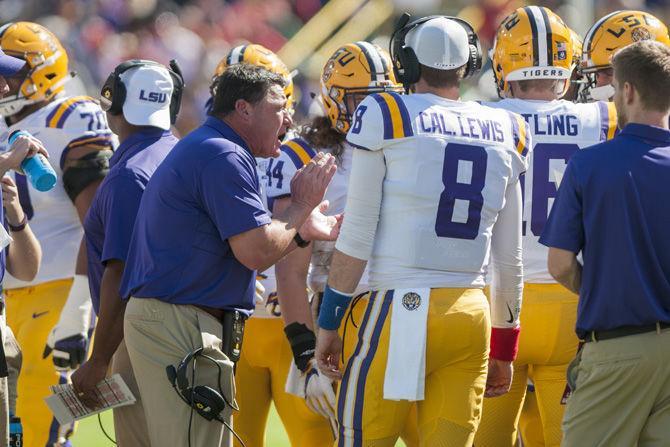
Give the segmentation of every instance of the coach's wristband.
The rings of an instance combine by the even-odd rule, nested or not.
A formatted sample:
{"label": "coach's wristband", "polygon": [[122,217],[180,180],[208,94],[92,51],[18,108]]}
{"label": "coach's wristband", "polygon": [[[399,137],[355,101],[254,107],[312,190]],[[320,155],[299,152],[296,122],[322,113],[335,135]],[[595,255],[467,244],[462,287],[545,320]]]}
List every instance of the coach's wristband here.
{"label": "coach's wristband", "polygon": [[318,324],[320,328],[328,330],[337,330],[345,314],[347,308],[352,299],[353,294],[346,294],[333,289],[326,285],[323,296],[319,313]]}
{"label": "coach's wristband", "polygon": [[518,349],[518,343],[520,332],[520,327],[512,328],[497,328],[493,327],[491,332],[490,351],[490,357],[498,360],[509,361],[515,360]]}

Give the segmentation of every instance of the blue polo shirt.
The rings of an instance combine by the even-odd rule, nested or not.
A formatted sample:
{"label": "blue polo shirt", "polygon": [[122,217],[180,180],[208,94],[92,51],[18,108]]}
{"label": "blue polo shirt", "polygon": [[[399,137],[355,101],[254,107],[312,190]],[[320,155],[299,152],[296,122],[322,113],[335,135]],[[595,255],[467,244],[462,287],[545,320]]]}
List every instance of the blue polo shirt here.
{"label": "blue polo shirt", "polygon": [[110,170],[98,189],[84,221],[84,226],[88,259],[88,273],[90,290],[94,309],[97,315],[99,310],[101,281],[106,262],[115,259],[126,262],[132,232],[142,196],[148,182],[156,169],[179,140],[171,132],[156,128],[147,128],[129,136],[119,146],[110,160]]}
{"label": "blue polo shirt", "polygon": [[646,125],[628,124],[617,137],[609,141],[576,152],[569,161],[550,215],[540,239],[541,244],[583,254],[583,267],[576,332],[582,338],[589,331],[608,330],[624,326],[638,326],[670,321],[670,211],[667,203],[670,190],[670,131]]}
{"label": "blue polo shirt", "polygon": [[237,309],[249,314],[254,306],[255,271],[248,269],[235,258],[228,241],[230,237],[270,223],[270,218],[262,203],[255,160],[245,142],[223,121],[210,116],[205,123],[182,139],[157,170],[145,190],[136,222],[121,289],[122,297],[155,298],[172,304],[195,304],[224,309]]}

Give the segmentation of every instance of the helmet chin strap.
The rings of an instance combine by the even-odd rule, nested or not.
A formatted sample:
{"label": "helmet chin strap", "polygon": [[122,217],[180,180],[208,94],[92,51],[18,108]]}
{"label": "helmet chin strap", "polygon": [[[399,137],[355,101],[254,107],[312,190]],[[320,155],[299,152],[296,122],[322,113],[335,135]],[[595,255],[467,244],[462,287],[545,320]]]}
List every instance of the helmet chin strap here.
{"label": "helmet chin strap", "polygon": [[603,86],[591,88],[589,93],[592,99],[598,101],[609,101],[613,97],[615,93],[615,88],[610,84],[608,84]]}

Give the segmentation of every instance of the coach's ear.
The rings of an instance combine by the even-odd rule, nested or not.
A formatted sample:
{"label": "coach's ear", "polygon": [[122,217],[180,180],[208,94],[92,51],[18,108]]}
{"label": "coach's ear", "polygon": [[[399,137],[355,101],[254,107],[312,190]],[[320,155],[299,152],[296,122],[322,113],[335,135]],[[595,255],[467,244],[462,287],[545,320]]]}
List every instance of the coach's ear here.
{"label": "coach's ear", "polygon": [[239,118],[246,122],[250,121],[252,116],[252,105],[247,101],[243,99],[237,99],[235,103],[235,112],[238,114]]}

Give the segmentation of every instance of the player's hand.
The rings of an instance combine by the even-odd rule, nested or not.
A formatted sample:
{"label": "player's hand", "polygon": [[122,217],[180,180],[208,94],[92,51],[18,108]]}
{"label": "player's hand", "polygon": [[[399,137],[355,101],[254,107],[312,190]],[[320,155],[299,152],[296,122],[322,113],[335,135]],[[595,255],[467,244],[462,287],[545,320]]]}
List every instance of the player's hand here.
{"label": "player's hand", "polygon": [[300,236],[305,240],[309,241],[313,240],[332,241],[336,240],[339,234],[343,216],[340,214],[333,216],[327,216],[323,213],[328,209],[329,202],[325,199],[312,212],[308,218],[303,224],[299,230]]}
{"label": "player's hand", "polygon": [[513,373],[512,361],[506,361],[489,358],[488,371],[485,394],[485,397],[495,397],[500,396],[508,392],[511,385]]}
{"label": "player's hand", "polygon": [[335,162],[335,158],[331,154],[327,154],[320,152],[308,163],[299,170],[296,173],[291,181],[291,196],[292,204],[305,207],[311,210],[315,208],[321,204],[327,188],[337,168]]}
{"label": "player's hand", "polygon": [[6,170],[13,169],[22,174],[23,172],[20,166],[24,159],[32,157],[38,153],[40,153],[46,157],[48,157],[48,153],[40,141],[32,136],[22,135],[16,138],[9,151],[2,154],[2,157],[6,163],[4,167]]}
{"label": "player's hand", "polygon": [[86,360],[88,344],[88,338],[83,334],[77,334],[63,337],[63,331],[58,324],[49,334],[42,358],[46,358],[49,354],[53,354],[53,363],[57,371],[69,371],[77,368]]}
{"label": "player's hand", "polygon": [[24,213],[19,201],[18,190],[13,180],[8,176],[4,176],[0,181],[2,192],[2,202],[6,212],[6,216],[10,224],[18,226],[24,218]]}
{"label": "player's hand", "polygon": [[95,409],[102,406],[97,397],[97,384],[105,379],[108,368],[108,363],[97,361],[91,358],[72,374],[71,379],[74,390],[80,400],[90,409]]}
{"label": "player's hand", "polygon": [[333,380],[340,380],[342,377],[339,362],[342,351],[342,341],[337,331],[333,330],[326,330],[322,328],[318,330],[316,349],[316,359],[319,370],[327,377]]}
{"label": "player's hand", "polygon": [[335,394],[332,380],[324,375],[322,375],[317,367],[316,361],[313,358],[309,363],[308,369],[303,374],[305,378],[305,400],[308,407],[314,412],[328,418],[335,419]]}

